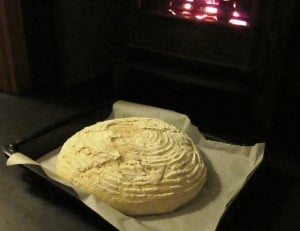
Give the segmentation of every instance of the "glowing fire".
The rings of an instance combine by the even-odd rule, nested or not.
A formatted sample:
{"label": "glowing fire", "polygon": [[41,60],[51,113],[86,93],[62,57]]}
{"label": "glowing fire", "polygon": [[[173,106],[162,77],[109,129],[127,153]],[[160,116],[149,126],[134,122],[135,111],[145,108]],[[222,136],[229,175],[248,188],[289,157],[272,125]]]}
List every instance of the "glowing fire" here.
{"label": "glowing fire", "polygon": [[205,14],[201,15],[196,15],[195,18],[199,20],[202,20],[208,16]]}
{"label": "glowing fire", "polygon": [[186,10],[191,10],[192,9],[192,5],[193,4],[187,3],[183,5],[183,8]]}
{"label": "glowing fire", "polygon": [[236,17],[240,17],[240,14],[236,11],[235,10],[232,14],[232,16]]}
{"label": "glowing fire", "polygon": [[247,21],[239,19],[233,19],[235,18],[231,19],[230,18],[229,23],[236,25],[243,26],[248,26],[248,25]]}
{"label": "glowing fire", "polygon": [[188,11],[182,11],[181,14],[186,15],[190,15],[192,14]]}
{"label": "glowing fire", "polygon": [[249,26],[249,14],[250,10],[241,8],[241,5],[239,5],[240,0],[175,0],[177,1],[170,0],[168,9],[166,10],[172,15],[191,19],[195,19],[201,21],[212,21],[217,22],[228,23],[234,25],[245,26]]}
{"label": "glowing fire", "polygon": [[218,12],[218,9],[215,7],[208,6],[204,8],[204,10],[206,13],[215,14]]}
{"label": "glowing fire", "polygon": [[215,0],[205,0],[205,3],[208,4],[213,5],[217,5],[218,0],[217,1]]}

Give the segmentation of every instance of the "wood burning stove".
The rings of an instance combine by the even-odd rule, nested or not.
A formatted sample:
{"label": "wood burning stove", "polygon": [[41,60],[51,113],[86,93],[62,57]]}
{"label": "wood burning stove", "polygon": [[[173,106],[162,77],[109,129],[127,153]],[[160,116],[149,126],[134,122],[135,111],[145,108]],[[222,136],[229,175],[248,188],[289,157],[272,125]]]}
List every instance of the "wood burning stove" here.
{"label": "wood burning stove", "polygon": [[131,7],[125,15],[123,22],[122,44],[115,74],[116,95],[120,98],[158,105],[186,113],[208,133],[219,136],[225,133],[231,133],[230,137],[247,137],[246,141],[252,138],[264,139],[270,130],[278,83],[283,71],[283,60],[285,49],[290,37],[290,26],[294,16],[293,12],[295,1],[286,2],[277,0],[265,1],[249,0],[140,0],[131,2]]}
{"label": "wood burning stove", "polygon": [[250,0],[164,0],[162,1],[139,1],[138,3],[140,8],[146,10],[154,12],[158,12],[175,16],[194,20],[199,21],[204,21],[220,23],[220,22],[243,26],[249,26],[251,22],[252,11],[254,2]]}

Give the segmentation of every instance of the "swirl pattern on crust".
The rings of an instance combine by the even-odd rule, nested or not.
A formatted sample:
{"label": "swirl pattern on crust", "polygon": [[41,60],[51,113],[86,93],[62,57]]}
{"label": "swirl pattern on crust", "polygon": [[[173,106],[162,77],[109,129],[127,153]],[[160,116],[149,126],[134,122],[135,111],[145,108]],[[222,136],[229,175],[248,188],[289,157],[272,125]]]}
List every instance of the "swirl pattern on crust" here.
{"label": "swirl pattern on crust", "polygon": [[157,214],[170,212],[189,201],[197,195],[206,181],[206,168],[200,154],[190,138],[174,126],[155,118],[132,117],[126,118],[107,120],[85,128],[68,139],[64,144],[58,156],[57,167],[57,174],[75,186],[92,194],[119,210],[129,215],[138,215]]}

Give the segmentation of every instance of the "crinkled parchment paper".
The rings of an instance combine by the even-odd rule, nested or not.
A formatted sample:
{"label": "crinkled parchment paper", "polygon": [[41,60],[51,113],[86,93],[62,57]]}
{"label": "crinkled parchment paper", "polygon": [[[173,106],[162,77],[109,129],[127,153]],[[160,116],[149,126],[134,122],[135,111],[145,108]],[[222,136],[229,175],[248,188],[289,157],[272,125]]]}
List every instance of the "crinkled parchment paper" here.
{"label": "crinkled parchment paper", "polygon": [[[79,191],[75,189],[83,203],[92,209],[118,229],[124,231],[138,230],[187,231],[211,231],[215,230],[222,215],[229,204],[246,183],[248,179],[262,161],[264,153],[264,143],[259,143],[253,146],[241,146],[208,140],[199,132],[198,128],[191,124],[190,120],[186,115],[160,108],[123,101],[117,101],[113,106],[112,112],[109,118],[118,118],[134,116],[144,116],[160,118],[172,124],[186,132],[194,141],[199,148],[202,154],[208,170],[208,174],[207,181],[202,191],[189,203],[180,208],[176,211],[165,215],[158,215],[131,217],[123,214],[117,211],[106,204],[98,200],[93,196]],[[38,160],[34,161],[20,153],[13,154],[7,161],[7,165],[22,164],[28,163],[41,165],[48,176],[62,183],[68,184],[60,179],[55,173],[55,164],[59,148],[47,154]]]}

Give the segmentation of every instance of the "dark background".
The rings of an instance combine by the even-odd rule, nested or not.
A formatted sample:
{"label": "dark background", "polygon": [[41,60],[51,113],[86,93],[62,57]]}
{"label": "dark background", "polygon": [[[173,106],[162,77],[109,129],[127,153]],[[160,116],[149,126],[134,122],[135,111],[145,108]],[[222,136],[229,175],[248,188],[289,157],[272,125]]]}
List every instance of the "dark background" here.
{"label": "dark background", "polygon": [[[91,0],[87,1],[75,0],[56,1],[45,0],[41,1],[23,0],[24,24],[27,43],[33,90],[40,92],[51,92],[71,86],[81,85],[93,82],[92,86],[100,92],[105,92],[107,98],[117,98],[122,96],[114,94],[114,89],[118,84],[113,78],[118,57],[124,51],[119,48],[127,29],[124,27],[128,12],[129,1],[106,1]],[[249,130],[253,124],[246,125],[249,120],[249,115],[253,118],[258,115],[251,115],[251,112],[241,113],[241,118],[231,118],[230,109],[221,105],[230,105],[234,108],[240,108],[242,112],[249,110],[247,99],[240,99],[239,95],[227,94],[219,90],[214,90],[210,92],[204,88],[198,88],[190,84],[183,84],[179,87],[171,81],[157,80],[142,72],[138,73],[132,72],[131,76],[136,76],[133,82],[128,81],[124,87],[129,89],[127,97],[134,100],[169,107],[173,107],[184,113],[189,112],[182,102],[192,99],[199,99],[200,104],[216,117],[215,122],[230,123],[235,133],[244,135],[240,128],[235,128],[235,121],[240,120],[245,122],[245,128]],[[291,14],[293,19],[290,23],[290,37],[278,47],[283,60],[279,75],[280,79],[275,86],[277,90],[275,110],[272,114],[272,132],[267,136],[276,142],[285,137],[287,142],[294,138],[299,126],[297,108],[300,99],[299,61],[299,33],[297,33],[297,21],[299,3]],[[222,132],[218,127],[210,125],[206,129],[211,130],[215,129],[214,133]],[[182,91],[191,93],[185,99],[183,96]],[[147,85],[152,86],[151,91],[147,91]],[[203,112],[203,121],[207,121]]]}

